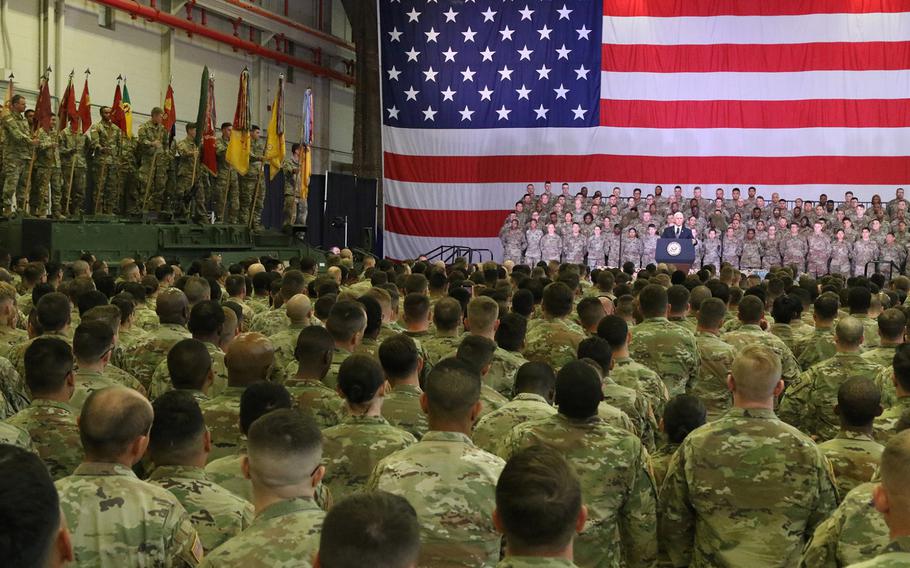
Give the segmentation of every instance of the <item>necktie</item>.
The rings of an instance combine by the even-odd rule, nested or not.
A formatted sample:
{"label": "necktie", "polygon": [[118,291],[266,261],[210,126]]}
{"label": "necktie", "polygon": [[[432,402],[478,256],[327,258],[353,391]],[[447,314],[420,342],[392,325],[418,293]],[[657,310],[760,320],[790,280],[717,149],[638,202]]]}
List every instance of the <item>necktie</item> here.
{"label": "necktie", "polygon": [[679,238],[680,234],[680,228],[676,226],[675,233],[676,238]]}

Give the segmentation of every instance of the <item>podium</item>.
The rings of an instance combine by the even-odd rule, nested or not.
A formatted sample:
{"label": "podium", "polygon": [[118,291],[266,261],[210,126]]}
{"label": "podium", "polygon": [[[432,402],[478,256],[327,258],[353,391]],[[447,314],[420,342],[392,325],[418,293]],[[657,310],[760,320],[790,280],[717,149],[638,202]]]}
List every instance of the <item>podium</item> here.
{"label": "podium", "polygon": [[659,238],[657,242],[656,254],[655,258],[658,263],[674,264],[677,269],[687,273],[695,262],[696,254],[695,247],[691,239]]}

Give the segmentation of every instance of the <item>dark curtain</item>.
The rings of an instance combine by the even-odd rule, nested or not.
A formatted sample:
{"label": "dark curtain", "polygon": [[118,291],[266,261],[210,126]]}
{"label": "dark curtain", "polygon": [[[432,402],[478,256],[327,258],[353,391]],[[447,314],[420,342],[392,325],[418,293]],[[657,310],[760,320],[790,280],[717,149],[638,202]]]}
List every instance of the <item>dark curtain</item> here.
{"label": "dark curtain", "polygon": [[[382,161],[381,134],[381,119],[378,26],[377,3],[373,0],[342,0],[342,4],[352,27],[353,39],[356,46],[356,54],[355,75],[357,82],[355,89],[355,109],[353,143],[353,172],[356,176],[379,179],[378,195],[380,211],[382,211],[381,166]],[[378,225],[382,226],[381,214]]]}

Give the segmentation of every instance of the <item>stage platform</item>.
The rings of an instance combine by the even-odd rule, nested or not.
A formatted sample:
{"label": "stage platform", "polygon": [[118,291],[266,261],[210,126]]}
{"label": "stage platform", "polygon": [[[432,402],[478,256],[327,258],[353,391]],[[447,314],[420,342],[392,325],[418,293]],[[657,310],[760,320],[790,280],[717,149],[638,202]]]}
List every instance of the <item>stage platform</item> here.
{"label": "stage platform", "polygon": [[156,254],[175,259],[187,264],[207,252],[221,253],[225,265],[253,256],[267,255],[284,260],[300,256],[312,256],[319,262],[324,262],[324,252],[294,234],[269,230],[253,231],[244,225],[173,223],[155,223],[129,220],[116,217],[93,217],[76,220],[16,219],[0,221],[0,246],[14,254],[21,252],[26,254],[36,246],[44,246],[49,249],[52,259],[65,262],[77,259],[85,252],[92,252],[97,258],[115,261],[125,257],[146,259]]}

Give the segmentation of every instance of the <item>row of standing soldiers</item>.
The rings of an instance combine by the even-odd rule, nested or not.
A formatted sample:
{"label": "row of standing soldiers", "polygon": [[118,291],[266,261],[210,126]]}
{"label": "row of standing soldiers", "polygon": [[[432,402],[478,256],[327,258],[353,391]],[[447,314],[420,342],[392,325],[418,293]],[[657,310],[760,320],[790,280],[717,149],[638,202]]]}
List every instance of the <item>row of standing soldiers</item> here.
{"label": "row of standing soldiers", "polygon": [[195,124],[187,125],[185,138],[175,142],[164,125],[164,110],[152,108],[151,119],[140,127],[135,137],[128,136],[111,121],[111,108],[100,108],[101,119],[85,133],[67,128],[58,130],[54,116],[51,128],[33,130],[26,115],[24,97],[13,97],[10,111],[1,121],[2,152],[2,216],[8,218],[18,211],[28,216],[62,218],[84,214],[140,215],[147,212],[167,213],[176,218],[191,216],[197,220],[214,218],[217,222],[246,223],[251,211],[255,227],[259,225],[265,191],[265,180],[262,174],[264,144],[257,126],[251,128],[252,145],[249,172],[242,176],[226,161],[225,155],[231,132],[231,123],[224,123],[217,143],[218,173],[215,177],[202,165],[200,150],[195,141]]}

